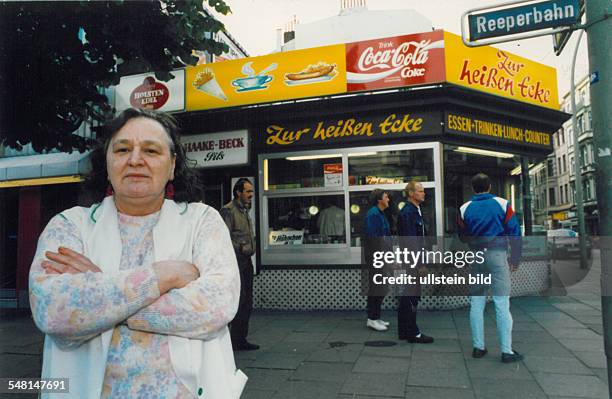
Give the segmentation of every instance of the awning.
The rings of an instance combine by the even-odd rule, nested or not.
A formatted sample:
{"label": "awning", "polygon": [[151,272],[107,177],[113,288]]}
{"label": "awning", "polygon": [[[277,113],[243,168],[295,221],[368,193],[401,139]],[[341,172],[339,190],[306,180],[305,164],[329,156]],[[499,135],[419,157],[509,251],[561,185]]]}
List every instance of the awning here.
{"label": "awning", "polygon": [[[71,153],[57,153],[0,158],[0,187],[11,187],[29,185],[38,185],[37,180],[41,180],[39,184],[53,184],[77,181],[81,180],[78,176],[88,173],[90,167],[89,162],[89,156],[90,152],[79,153],[78,151]],[[69,177],[69,179],[58,179],[58,177]]]}

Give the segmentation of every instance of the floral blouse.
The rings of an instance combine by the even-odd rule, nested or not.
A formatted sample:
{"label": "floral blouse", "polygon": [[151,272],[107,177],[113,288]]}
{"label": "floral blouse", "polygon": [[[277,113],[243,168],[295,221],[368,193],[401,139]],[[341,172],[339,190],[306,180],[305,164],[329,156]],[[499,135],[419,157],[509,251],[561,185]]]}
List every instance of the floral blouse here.
{"label": "floral blouse", "polygon": [[45,251],[57,252],[59,245],[83,253],[83,244],[75,225],[60,214],[52,219],[40,237],[36,255],[30,272],[31,306],[34,319],[41,330],[51,336],[60,347],[67,348],[75,347],[109,329],[114,329],[107,360],[102,397],[141,398],[197,398],[197,393],[188,391],[177,377],[172,366],[167,335],[175,335],[193,339],[211,338],[233,318],[239,294],[239,281],[235,257],[224,222],[216,212],[208,212],[198,232],[197,244],[193,249],[193,262],[200,271],[200,278],[181,289],[174,289],[160,296],[157,279],[152,267],[154,250],[153,245],[153,229],[160,217],[160,212],[141,217],[118,214],[122,251],[120,269],[116,274],[86,272],[88,273],[54,275],[45,273],[41,266]]}

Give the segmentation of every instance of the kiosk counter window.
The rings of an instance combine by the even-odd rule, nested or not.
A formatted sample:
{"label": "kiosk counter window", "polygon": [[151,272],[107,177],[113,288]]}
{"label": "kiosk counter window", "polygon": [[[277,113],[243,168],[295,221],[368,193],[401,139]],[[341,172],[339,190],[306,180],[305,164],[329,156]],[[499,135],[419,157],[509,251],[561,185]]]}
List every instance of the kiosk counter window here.
{"label": "kiosk counter window", "polygon": [[445,229],[443,235],[455,235],[458,231],[457,222],[461,205],[471,199],[474,195],[471,184],[471,178],[476,174],[481,172],[487,174],[491,180],[491,193],[509,200],[512,205],[520,223],[522,223],[522,206],[520,157],[511,153],[450,145],[444,145],[444,225]]}
{"label": "kiosk counter window", "polygon": [[441,209],[442,191],[436,189],[436,181],[441,181],[441,145],[437,143],[423,143],[366,147],[345,148],[334,150],[265,154],[259,155],[260,185],[260,206],[261,234],[260,238],[261,260],[263,265],[323,265],[360,264],[364,219],[370,206],[368,196],[374,188],[386,189],[391,198],[391,205],[387,213],[394,231],[400,209],[407,201],[404,191],[407,181],[416,180],[422,183],[426,191],[427,202],[422,208],[432,235],[441,230]]}

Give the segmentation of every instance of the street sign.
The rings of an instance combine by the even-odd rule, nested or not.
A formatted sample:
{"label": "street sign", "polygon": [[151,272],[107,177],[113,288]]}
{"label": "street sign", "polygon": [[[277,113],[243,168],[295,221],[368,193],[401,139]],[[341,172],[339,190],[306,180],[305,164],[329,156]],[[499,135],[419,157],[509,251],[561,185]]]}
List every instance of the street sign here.
{"label": "street sign", "polygon": [[[568,29],[560,32],[555,33],[553,36],[553,44],[555,53],[557,56],[560,55],[563,49],[564,48],[573,32],[573,29]],[[580,0],[580,9],[578,17],[578,21],[580,21],[585,11],[584,0]]]}
{"label": "street sign", "polygon": [[469,46],[485,45],[524,38],[544,35],[559,32],[580,21],[580,0],[549,0],[543,1],[523,0],[509,3],[504,3],[497,6],[469,10],[462,16],[462,34],[464,43]]}

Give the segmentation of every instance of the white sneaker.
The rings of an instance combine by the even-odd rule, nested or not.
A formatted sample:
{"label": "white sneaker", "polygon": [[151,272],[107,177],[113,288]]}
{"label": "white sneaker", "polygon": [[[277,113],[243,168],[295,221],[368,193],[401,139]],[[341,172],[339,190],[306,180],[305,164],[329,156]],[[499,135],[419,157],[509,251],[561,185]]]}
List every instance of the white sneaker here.
{"label": "white sneaker", "polygon": [[380,321],[383,325],[388,326],[390,325],[390,323],[381,319],[378,319],[378,321]]}
{"label": "white sneaker", "polygon": [[385,331],[389,328],[387,326],[383,324],[380,320],[375,320],[367,319],[366,327],[367,325],[367,327],[377,331]]}

